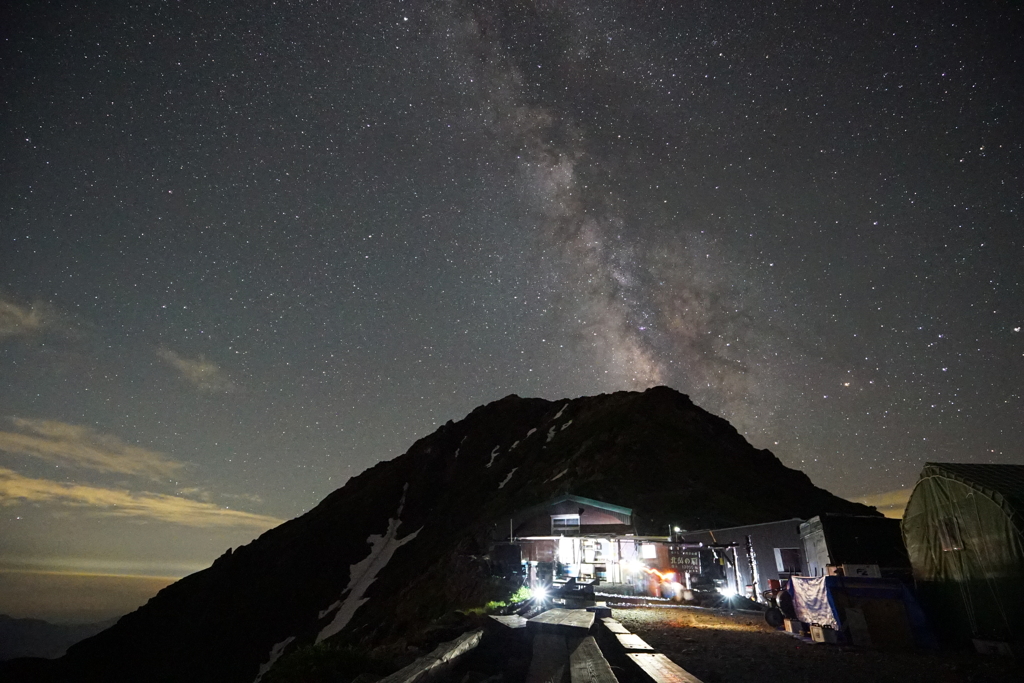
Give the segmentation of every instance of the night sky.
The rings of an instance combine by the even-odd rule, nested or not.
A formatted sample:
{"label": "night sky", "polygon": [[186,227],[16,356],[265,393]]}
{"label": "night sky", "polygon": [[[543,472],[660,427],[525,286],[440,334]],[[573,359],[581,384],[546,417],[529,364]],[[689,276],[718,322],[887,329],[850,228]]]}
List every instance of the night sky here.
{"label": "night sky", "polygon": [[1024,462],[1024,233],[1024,110],[1021,3],[860,3],[528,2],[48,2],[20,0],[0,13],[0,613],[68,620],[108,617],[131,609],[160,587],[309,508],[364,468],[397,455],[441,424],[510,393],[553,399],[668,384],[734,424],[748,439],[839,495],[899,506],[926,461]]}

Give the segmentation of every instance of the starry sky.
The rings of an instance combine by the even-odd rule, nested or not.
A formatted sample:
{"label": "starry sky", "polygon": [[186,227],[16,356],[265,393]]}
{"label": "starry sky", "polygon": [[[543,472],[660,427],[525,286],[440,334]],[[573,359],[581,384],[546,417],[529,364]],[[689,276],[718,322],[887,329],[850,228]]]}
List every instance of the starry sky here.
{"label": "starry sky", "polygon": [[837,494],[899,509],[925,461],[1022,463],[1024,357],[1022,7],[1010,2],[727,3],[551,0],[142,2],[17,1],[0,10],[0,591],[0,612],[69,621],[112,616],[131,609],[161,586],[310,507],[366,467],[397,455],[444,422],[510,393],[553,399],[668,384],[730,421],[750,440]]}

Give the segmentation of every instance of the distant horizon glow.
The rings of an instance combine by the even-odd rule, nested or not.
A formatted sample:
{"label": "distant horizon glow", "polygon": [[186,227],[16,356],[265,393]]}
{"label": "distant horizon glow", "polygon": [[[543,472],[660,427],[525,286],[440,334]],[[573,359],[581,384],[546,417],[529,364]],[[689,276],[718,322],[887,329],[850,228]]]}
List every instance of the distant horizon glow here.
{"label": "distant horizon glow", "polygon": [[103,621],[124,615],[140,607],[160,590],[182,577],[166,577],[65,572],[56,571],[0,569],[0,613],[15,618],[30,618],[41,619],[57,624],[81,624]]}

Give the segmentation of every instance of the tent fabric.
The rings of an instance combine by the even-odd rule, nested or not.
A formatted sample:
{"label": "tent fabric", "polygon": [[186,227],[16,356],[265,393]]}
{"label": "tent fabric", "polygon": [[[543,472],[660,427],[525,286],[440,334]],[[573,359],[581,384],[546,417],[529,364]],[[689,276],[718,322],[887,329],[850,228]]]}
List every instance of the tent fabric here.
{"label": "tent fabric", "polygon": [[931,613],[933,623],[941,624],[947,639],[961,640],[968,637],[1016,642],[1015,649],[1024,648],[1024,598],[1020,589],[1024,576],[1024,466],[927,463],[908,503],[903,520],[903,534],[922,601]]}
{"label": "tent fabric", "polygon": [[1000,507],[1020,534],[1024,536],[1024,466],[999,464],[930,463],[926,463],[921,479],[928,477],[939,477],[960,482],[990,499]]}

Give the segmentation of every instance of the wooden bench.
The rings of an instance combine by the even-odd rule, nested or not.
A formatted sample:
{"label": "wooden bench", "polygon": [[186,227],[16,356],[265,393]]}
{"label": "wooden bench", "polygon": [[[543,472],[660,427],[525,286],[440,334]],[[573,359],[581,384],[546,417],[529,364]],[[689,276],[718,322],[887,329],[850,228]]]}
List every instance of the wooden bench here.
{"label": "wooden bench", "polygon": [[581,640],[570,655],[570,671],[571,683],[618,683],[617,679],[593,637],[587,636]]}
{"label": "wooden bench", "polygon": [[527,625],[528,631],[535,633],[553,633],[564,636],[582,637],[588,634],[595,622],[595,614],[582,610],[556,609],[548,610],[528,620]]}
{"label": "wooden bench", "polygon": [[527,628],[527,619],[518,615],[490,615],[485,627],[489,637],[509,645],[514,643],[518,645],[526,644],[530,637]]}
{"label": "wooden bench", "polygon": [[513,630],[526,628],[528,620],[520,615],[489,615],[490,620],[498,624],[503,628]]}
{"label": "wooden bench", "polygon": [[438,678],[454,661],[474,648],[479,644],[483,634],[483,630],[476,630],[440,645],[429,654],[416,659],[413,663],[382,679],[379,683],[422,683]]}
{"label": "wooden bench", "polygon": [[701,681],[661,653],[628,653],[627,657],[639,670],[642,680],[658,683],[701,683]]}
{"label": "wooden bench", "polygon": [[542,632],[535,635],[533,639],[531,663],[526,679],[526,683],[561,683],[569,663],[568,653],[565,636],[553,633]]}

